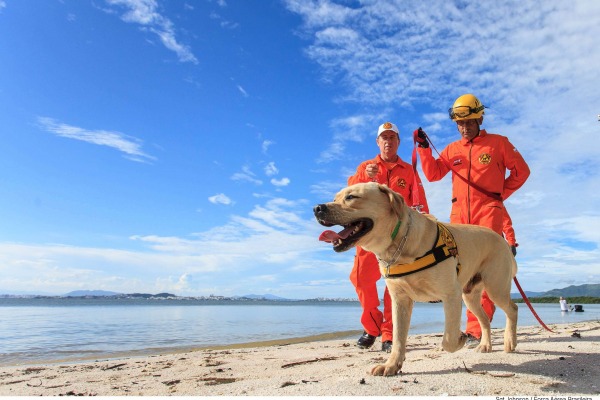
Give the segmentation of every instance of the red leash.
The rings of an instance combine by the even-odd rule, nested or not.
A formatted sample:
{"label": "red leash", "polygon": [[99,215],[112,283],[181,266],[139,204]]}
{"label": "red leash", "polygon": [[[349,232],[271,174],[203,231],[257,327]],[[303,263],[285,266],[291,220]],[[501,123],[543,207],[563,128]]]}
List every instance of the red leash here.
{"label": "red leash", "polygon": [[517,287],[523,299],[529,308],[532,313],[543,328],[550,332],[554,333],[556,333],[549,328],[548,328],[538,315],[531,304],[528,298],[522,289],[516,277],[516,275],[513,279],[515,284]]}
{"label": "red leash", "polygon": [[[501,197],[482,188],[465,178],[454,170],[447,160],[444,159],[435,147],[427,134],[419,127],[418,131],[422,132],[424,134],[426,139],[442,161],[454,174],[466,183],[483,193],[495,199],[502,201]],[[525,293],[522,289],[515,275],[513,279],[515,284],[519,291],[524,301],[534,316],[543,328],[550,332],[555,333],[549,328],[548,328],[538,315],[534,309]],[[416,132],[413,136],[414,147],[412,157],[413,168],[416,174],[416,166],[417,154],[416,149],[418,144]]]}

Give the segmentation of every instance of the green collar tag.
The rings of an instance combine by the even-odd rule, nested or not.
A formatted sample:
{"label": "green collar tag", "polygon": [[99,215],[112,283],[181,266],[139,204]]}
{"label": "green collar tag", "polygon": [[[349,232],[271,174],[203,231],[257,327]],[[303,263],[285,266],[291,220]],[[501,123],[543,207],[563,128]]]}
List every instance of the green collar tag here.
{"label": "green collar tag", "polygon": [[391,238],[393,241],[397,235],[401,224],[401,220],[398,220],[398,221],[392,233]]}

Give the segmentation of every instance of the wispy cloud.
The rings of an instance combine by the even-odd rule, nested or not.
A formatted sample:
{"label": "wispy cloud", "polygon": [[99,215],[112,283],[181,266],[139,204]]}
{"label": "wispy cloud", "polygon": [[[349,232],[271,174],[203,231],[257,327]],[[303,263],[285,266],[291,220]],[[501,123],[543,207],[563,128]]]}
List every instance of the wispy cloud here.
{"label": "wispy cloud", "polygon": [[246,91],[241,85],[237,85],[237,88],[240,93],[245,97],[249,97],[248,93]]}
{"label": "wispy cloud", "polygon": [[333,133],[333,138],[328,148],[322,151],[317,161],[319,163],[326,163],[343,158],[346,152],[347,142],[362,142],[369,137],[375,138],[376,127],[383,122],[383,114],[381,110],[380,111],[367,114],[360,114],[349,116],[334,118],[330,123],[330,128]]}
{"label": "wispy cloud", "polygon": [[122,20],[129,23],[135,23],[140,25],[149,31],[157,35],[164,46],[168,49],[176,53],[181,62],[191,62],[197,65],[198,61],[188,46],[182,44],[177,41],[176,37],[174,24],[167,18],[162,15],[158,12],[158,3],[154,0],[105,0],[109,5],[122,7],[127,10],[121,17]]}
{"label": "wispy cloud", "polygon": [[262,144],[262,150],[263,154],[267,154],[269,147],[275,143],[276,142],[274,142],[270,140],[264,140]]}
{"label": "wispy cloud", "polygon": [[222,193],[219,193],[219,194],[212,196],[211,195],[208,199],[211,203],[216,204],[231,205],[234,203],[233,202],[229,197]]}
{"label": "wispy cloud", "polygon": [[273,176],[278,174],[279,172],[278,168],[275,166],[275,162],[270,162],[265,166],[264,170],[266,175],[269,176]]}
{"label": "wispy cloud", "polygon": [[252,172],[248,166],[243,166],[242,168],[242,172],[240,172],[236,173],[231,176],[231,179],[235,181],[245,181],[253,183],[257,185],[262,185],[263,182],[259,179],[255,177],[257,176]]}
{"label": "wispy cloud", "polygon": [[284,187],[289,185],[290,183],[291,182],[289,178],[283,177],[285,178],[278,179],[274,179],[276,178],[271,179],[271,183],[275,186],[280,187]]}
{"label": "wispy cloud", "polygon": [[38,117],[38,123],[42,129],[58,136],[82,141],[98,145],[110,147],[124,153],[126,158],[140,162],[146,162],[157,159],[145,153],[142,149],[142,141],[136,138],[119,132],[100,130],[90,130],[62,123],[47,117]]}

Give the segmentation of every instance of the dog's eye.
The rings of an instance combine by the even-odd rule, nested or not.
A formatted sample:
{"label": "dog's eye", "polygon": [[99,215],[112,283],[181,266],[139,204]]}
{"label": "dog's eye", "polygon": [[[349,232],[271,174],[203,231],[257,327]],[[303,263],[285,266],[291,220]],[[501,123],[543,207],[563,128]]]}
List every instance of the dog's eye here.
{"label": "dog's eye", "polygon": [[358,197],[351,194],[350,194],[346,196],[345,199],[346,200],[352,200],[358,198]]}

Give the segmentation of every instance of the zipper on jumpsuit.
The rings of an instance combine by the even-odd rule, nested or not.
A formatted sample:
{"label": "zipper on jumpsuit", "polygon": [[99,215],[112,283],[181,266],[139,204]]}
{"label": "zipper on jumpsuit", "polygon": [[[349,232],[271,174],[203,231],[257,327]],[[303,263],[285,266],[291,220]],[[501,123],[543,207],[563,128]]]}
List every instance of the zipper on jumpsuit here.
{"label": "zipper on jumpsuit", "polygon": [[[468,184],[467,187],[467,204],[468,218],[467,223],[471,225],[471,204],[470,200],[471,190],[471,186],[472,185]],[[468,173],[467,178],[469,183],[472,182],[471,181],[470,177],[471,173],[472,163],[472,149],[473,145],[472,141],[468,143],[470,143],[469,154],[469,158]]]}

